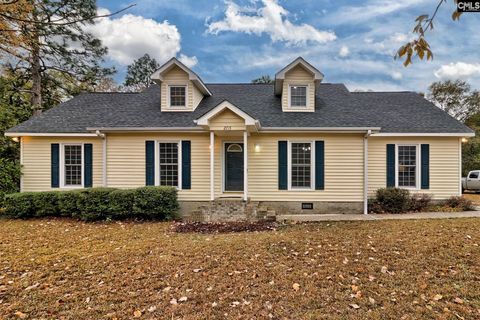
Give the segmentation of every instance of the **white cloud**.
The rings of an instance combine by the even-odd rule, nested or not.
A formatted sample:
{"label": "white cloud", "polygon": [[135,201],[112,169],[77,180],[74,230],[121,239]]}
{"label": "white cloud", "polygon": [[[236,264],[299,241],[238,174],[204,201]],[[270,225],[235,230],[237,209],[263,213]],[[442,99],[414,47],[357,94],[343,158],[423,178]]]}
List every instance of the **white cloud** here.
{"label": "white cloud", "polygon": [[403,77],[402,73],[398,72],[399,71],[395,71],[391,73],[391,75],[392,79],[397,80],[401,80]]}
{"label": "white cloud", "polygon": [[178,58],[180,61],[188,67],[191,68],[197,64],[198,63],[198,59],[195,56],[191,57],[187,56],[183,54],[180,54],[180,56]]}
{"label": "white cloud", "polygon": [[289,12],[277,3],[277,0],[262,0],[263,6],[259,8],[245,7],[241,7],[232,1],[228,1],[224,19],[219,21],[213,22],[208,25],[208,33],[215,34],[224,31],[243,32],[249,34],[254,34],[259,35],[263,33],[268,34],[273,42],[283,41],[289,44],[298,45],[303,45],[309,42],[325,43],[336,39],[336,35],[330,31],[321,31],[308,24],[295,25],[286,18]]}
{"label": "white cloud", "polygon": [[[87,26],[86,30],[90,32],[100,39],[104,45],[108,47],[108,56],[113,60],[121,65],[127,65],[147,53],[161,64],[179,53],[181,49],[181,36],[176,26],[171,24],[166,20],[160,23],[154,20],[130,14],[126,14],[118,18],[107,18],[99,19],[96,24]],[[196,57],[188,57],[182,54],[183,60],[195,65],[197,61]],[[100,8],[98,14],[106,14],[110,12],[106,9]]]}
{"label": "white cloud", "polygon": [[344,45],[345,46],[342,46],[339,52],[339,56],[342,57],[347,57],[350,53],[350,51],[348,47]]}
{"label": "white cloud", "polygon": [[480,63],[471,64],[463,62],[455,62],[457,63],[452,63],[445,65],[443,65],[433,73],[438,79],[456,79],[460,78],[463,79],[471,77],[480,75]]}
{"label": "white cloud", "polygon": [[346,6],[338,7],[337,12],[330,13],[329,18],[324,22],[336,25],[339,24],[353,24],[367,21],[405,9],[412,6],[418,5],[419,1],[417,0],[405,0],[401,1],[395,0],[370,0],[365,2],[360,6],[352,6],[350,3]]}

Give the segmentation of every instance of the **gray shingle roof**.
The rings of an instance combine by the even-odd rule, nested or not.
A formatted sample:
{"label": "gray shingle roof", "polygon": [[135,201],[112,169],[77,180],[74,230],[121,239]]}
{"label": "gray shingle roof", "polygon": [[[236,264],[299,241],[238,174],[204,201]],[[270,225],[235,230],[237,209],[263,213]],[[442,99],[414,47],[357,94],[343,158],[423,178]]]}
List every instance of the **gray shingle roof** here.
{"label": "gray shingle roof", "polygon": [[316,109],[314,113],[282,113],[280,97],[274,95],[273,84],[207,84],[212,93],[212,97],[205,97],[195,111],[182,113],[172,112],[160,112],[160,90],[157,84],[140,93],[91,93],[81,94],[7,131],[8,132],[55,133],[74,133],[87,132],[86,128],[99,127],[125,127],[129,128],[150,127],[196,127],[194,121],[226,99],[251,116],[260,121],[262,127],[382,127],[381,132],[406,133],[471,133],[470,129],[441,110],[415,92],[381,92],[351,93],[343,84],[321,84],[316,94]]}

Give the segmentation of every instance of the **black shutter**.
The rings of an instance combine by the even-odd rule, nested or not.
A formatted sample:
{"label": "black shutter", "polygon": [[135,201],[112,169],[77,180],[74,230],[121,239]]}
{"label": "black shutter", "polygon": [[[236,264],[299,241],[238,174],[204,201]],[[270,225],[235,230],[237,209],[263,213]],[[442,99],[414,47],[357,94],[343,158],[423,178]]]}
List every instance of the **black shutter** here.
{"label": "black shutter", "polygon": [[84,187],[87,188],[92,187],[92,162],[93,164],[92,157],[92,144],[84,144]]}
{"label": "black shutter", "polygon": [[182,156],[182,189],[191,189],[191,142],[189,141],[182,141],[182,150],[181,148]]}
{"label": "black shutter", "polygon": [[146,141],[146,185],[149,186],[153,186],[155,183],[155,142],[153,141]]}
{"label": "black shutter", "polygon": [[429,189],[429,144],[422,144],[421,147],[421,189]]}
{"label": "black shutter", "polygon": [[288,188],[288,145],[287,141],[279,141],[278,144],[278,170],[279,190],[287,190]]}
{"label": "black shutter", "polygon": [[386,176],[387,182],[387,187],[395,187],[395,144],[387,144],[386,149],[387,154],[386,157],[386,164],[387,178]]}
{"label": "black shutter", "polygon": [[60,158],[59,151],[59,144],[51,144],[51,187],[54,188],[59,188],[59,156]]}
{"label": "black shutter", "polygon": [[315,189],[318,190],[324,190],[325,186],[324,187],[325,175],[325,158],[324,141],[315,141]]}

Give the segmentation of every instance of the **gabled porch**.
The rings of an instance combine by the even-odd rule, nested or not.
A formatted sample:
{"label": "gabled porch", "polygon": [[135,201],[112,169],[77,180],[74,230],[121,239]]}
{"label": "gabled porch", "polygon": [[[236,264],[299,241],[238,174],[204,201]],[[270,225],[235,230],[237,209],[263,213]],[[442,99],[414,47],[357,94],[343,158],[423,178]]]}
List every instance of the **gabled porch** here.
{"label": "gabled porch", "polygon": [[204,115],[196,121],[197,124],[210,132],[210,200],[239,200],[248,201],[248,166],[249,150],[253,149],[249,143],[249,137],[253,132],[257,132],[260,126],[258,121],[235,106],[228,101],[224,101],[216,107]]}

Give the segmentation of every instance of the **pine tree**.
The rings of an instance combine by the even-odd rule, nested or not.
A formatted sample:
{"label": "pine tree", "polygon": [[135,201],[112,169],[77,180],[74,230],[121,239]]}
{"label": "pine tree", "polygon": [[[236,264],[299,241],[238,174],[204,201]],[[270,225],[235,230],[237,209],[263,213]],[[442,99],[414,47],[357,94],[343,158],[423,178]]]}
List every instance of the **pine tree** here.
{"label": "pine tree", "polygon": [[0,5],[0,52],[9,59],[15,61],[15,68],[27,74],[31,82],[30,97],[32,110],[36,113],[43,110],[45,101],[42,96],[42,85],[47,81],[53,82],[68,95],[73,94],[81,88],[87,88],[92,86],[100,79],[113,73],[115,69],[105,68],[100,65],[108,49],[102,45],[101,41],[85,30],[85,26],[94,23],[95,19],[112,15],[97,16],[96,0],[11,0]]}
{"label": "pine tree", "polygon": [[132,91],[140,91],[148,87],[152,84],[151,76],[159,67],[159,65],[155,59],[150,57],[148,54],[143,54],[145,55],[136,60],[130,65],[127,68],[127,72],[124,84],[127,90]]}

